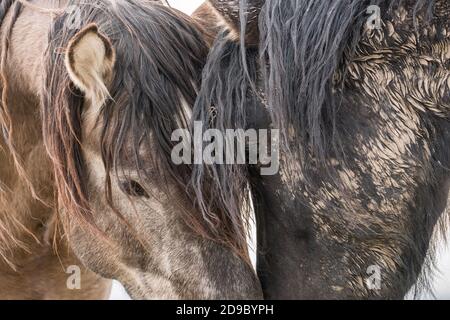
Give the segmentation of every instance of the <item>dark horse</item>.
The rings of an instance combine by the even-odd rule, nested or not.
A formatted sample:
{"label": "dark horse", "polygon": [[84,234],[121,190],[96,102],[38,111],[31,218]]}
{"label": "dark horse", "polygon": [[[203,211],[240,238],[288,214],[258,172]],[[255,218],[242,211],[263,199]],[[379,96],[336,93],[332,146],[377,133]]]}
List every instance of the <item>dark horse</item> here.
{"label": "dark horse", "polygon": [[[202,182],[205,177],[214,176],[218,182],[213,192],[223,193],[224,208],[237,214],[246,196],[245,189],[249,182],[255,206],[258,232],[258,272],[266,298],[402,298],[416,284],[418,289],[427,288],[427,273],[433,265],[434,231],[444,232],[449,224],[445,212],[450,180],[450,155],[447,147],[450,141],[450,3],[446,0],[367,1],[363,0],[281,0],[210,1],[197,12],[197,18],[212,30],[220,30],[210,54],[194,116],[219,128],[279,128],[283,132],[280,174],[262,177],[255,166],[199,166],[194,174],[194,188],[199,193],[205,189]],[[230,189],[226,181],[237,181]]]}
{"label": "dark horse", "polygon": [[[202,28],[186,15],[151,1],[139,0],[116,1],[42,0],[36,1],[0,1],[0,17],[6,15],[1,28],[1,54],[2,95],[0,121],[3,135],[0,141],[0,285],[0,298],[56,299],[67,298],[98,298],[106,296],[108,283],[82,268],[79,291],[67,288],[65,268],[71,265],[84,266],[105,278],[121,280],[133,298],[233,299],[261,297],[260,285],[248,261],[244,236],[236,232],[242,221],[229,219],[218,207],[207,215],[214,220],[214,224],[207,224],[196,204],[184,188],[190,176],[189,167],[175,167],[171,160],[172,143],[171,136],[175,129],[187,127],[199,85],[201,73],[208,51]],[[52,249],[52,243],[59,249],[59,257]]]}

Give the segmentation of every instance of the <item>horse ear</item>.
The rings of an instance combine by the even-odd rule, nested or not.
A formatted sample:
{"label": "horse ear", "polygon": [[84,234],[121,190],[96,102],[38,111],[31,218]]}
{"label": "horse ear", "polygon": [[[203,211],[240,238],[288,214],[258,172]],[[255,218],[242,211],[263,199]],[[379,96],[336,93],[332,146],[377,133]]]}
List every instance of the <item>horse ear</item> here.
{"label": "horse ear", "polygon": [[90,24],[76,34],[69,42],[65,59],[66,68],[73,83],[94,103],[102,103],[108,95],[108,91],[105,84],[112,76],[115,60],[115,55],[113,47],[110,40],[104,35],[99,32],[97,25]]}
{"label": "horse ear", "polygon": [[207,41],[210,45],[212,45],[218,33],[220,32],[222,25],[220,25],[219,16],[218,12],[215,11],[208,2],[205,2],[193,12],[192,17],[199,24],[203,27],[204,34]]}
{"label": "horse ear", "polygon": [[[241,35],[240,4],[241,0],[209,0],[209,3],[213,10],[218,14],[220,19],[227,25],[231,32],[232,37],[236,40],[239,40]],[[247,24],[246,26],[245,39],[247,45],[259,45],[259,30],[258,25],[260,12],[266,0],[247,0],[246,3],[246,12],[245,12]]]}

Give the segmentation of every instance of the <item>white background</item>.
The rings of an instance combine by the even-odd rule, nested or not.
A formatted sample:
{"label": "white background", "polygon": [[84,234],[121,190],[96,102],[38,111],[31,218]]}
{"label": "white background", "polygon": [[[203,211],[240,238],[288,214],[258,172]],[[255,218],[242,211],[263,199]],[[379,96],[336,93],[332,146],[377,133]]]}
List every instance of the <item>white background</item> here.
{"label": "white background", "polygon": [[[440,251],[436,270],[433,283],[434,283],[436,297],[439,299],[450,299],[450,247],[443,245]],[[190,15],[204,0],[169,0],[169,3],[174,7]],[[129,298],[122,286],[119,283],[115,282],[113,286],[113,290],[110,298],[113,300],[130,299]],[[433,297],[428,295],[423,298],[431,298]]]}
{"label": "white background", "polygon": [[188,14],[190,14],[195,11],[196,8],[202,4],[206,0],[169,0],[170,5]]}

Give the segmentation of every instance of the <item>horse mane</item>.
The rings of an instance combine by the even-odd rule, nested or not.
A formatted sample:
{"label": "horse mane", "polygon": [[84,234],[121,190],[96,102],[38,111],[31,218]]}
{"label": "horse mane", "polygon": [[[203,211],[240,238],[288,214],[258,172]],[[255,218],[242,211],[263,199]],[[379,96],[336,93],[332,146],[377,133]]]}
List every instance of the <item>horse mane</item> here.
{"label": "horse mane", "polygon": [[[8,85],[6,80],[5,69],[10,34],[12,26],[17,18],[20,8],[20,4],[13,8],[14,0],[5,0],[0,3],[0,27],[4,26],[5,18],[9,11],[14,9],[8,24],[5,24],[5,33],[2,37],[1,41],[0,66],[0,124],[2,137],[8,149],[10,150],[19,173],[23,177],[25,177],[25,181],[29,184],[29,180],[26,179],[22,163],[17,155],[16,150],[12,141],[12,126],[7,103],[7,97]],[[16,271],[17,267],[13,260],[14,249],[18,248],[24,251],[29,251],[28,245],[25,242],[18,238],[18,234],[26,234],[34,237],[30,230],[18,219],[12,215],[4,213],[0,211],[0,257],[12,270]],[[4,205],[3,202],[3,195],[10,192],[9,188],[0,181],[0,193],[2,193],[2,197],[0,197],[0,204]]]}
{"label": "horse mane", "polygon": [[[215,42],[209,54],[207,62],[203,70],[202,86],[195,105],[192,120],[201,121],[205,130],[212,129],[219,129],[222,133],[229,129],[247,129],[247,115],[250,110],[257,110],[258,100],[252,98],[249,94],[251,90],[251,84],[248,80],[248,76],[256,81],[258,68],[257,64],[258,50],[246,50],[246,59],[243,58],[239,44],[229,40],[228,31],[225,30],[219,33]],[[219,206],[234,220],[242,219],[248,221],[251,210],[248,198],[249,191],[248,186],[249,173],[246,165],[214,164],[216,165],[197,165],[193,166],[192,178],[189,186],[204,212],[215,210],[211,207],[218,204],[207,202],[212,197],[219,200]]]}
{"label": "horse mane", "polygon": [[16,0],[5,0],[0,3],[0,23],[2,23],[7,13],[14,2]]}

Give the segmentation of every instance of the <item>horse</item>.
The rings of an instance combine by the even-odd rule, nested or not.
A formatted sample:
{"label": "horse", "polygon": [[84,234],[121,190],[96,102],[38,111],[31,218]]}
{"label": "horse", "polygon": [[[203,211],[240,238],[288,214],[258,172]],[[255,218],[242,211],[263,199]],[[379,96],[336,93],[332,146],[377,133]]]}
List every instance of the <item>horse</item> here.
{"label": "horse", "polygon": [[[262,297],[259,281],[248,260],[245,243],[237,232],[241,220],[226,215],[218,208],[209,214],[215,224],[206,224],[200,209],[184,187],[192,170],[187,166],[174,166],[171,160],[172,132],[187,125],[200,83],[200,76],[208,51],[204,30],[191,18],[156,1],[82,1],[19,0],[1,2],[2,34],[2,102],[1,107],[2,147],[0,155],[1,206],[0,215],[0,298],[52,299],[105,298],[109,292],[110,278],[120,281],[133,299],[167,298],[174,299],[257,299]],[[66,270],[81,270],[79,288],[71,288]]]}
{"label": "horse", "polygon": [[[191,188],[198,192],[223,193],[223,205],[229,212],[238,212],[240,203],[248,202],[246,190],[250,189],[254,203],[258,238],[258,273],[266,299],[401,299],[411,288],[416,298],[424,290],[432,290],[428,280],[434,269],[433,258],[437,242],[444,238],[450,224],[446,210],[450,179],[450,155],[447,147],[450,136],[449,114],[450,110],[450,6],[448,0],[366,1],[261,0],[221,1],[209,0],[193,16],[211,30],[219,30],[204,71],[203,82],[194,111],[194,119],[205,122],[207,128],[278,128],[281,132],[280,170],[276,175],[262,176],[256,166],[200,166],[194,169]],[[203,183],[211,176],[218,177],[214,187]],[[241,181],[233,185],[233,190],[226,189],[226,181]],[[215,19],[201,19],[204,14],[216,15]]]}

